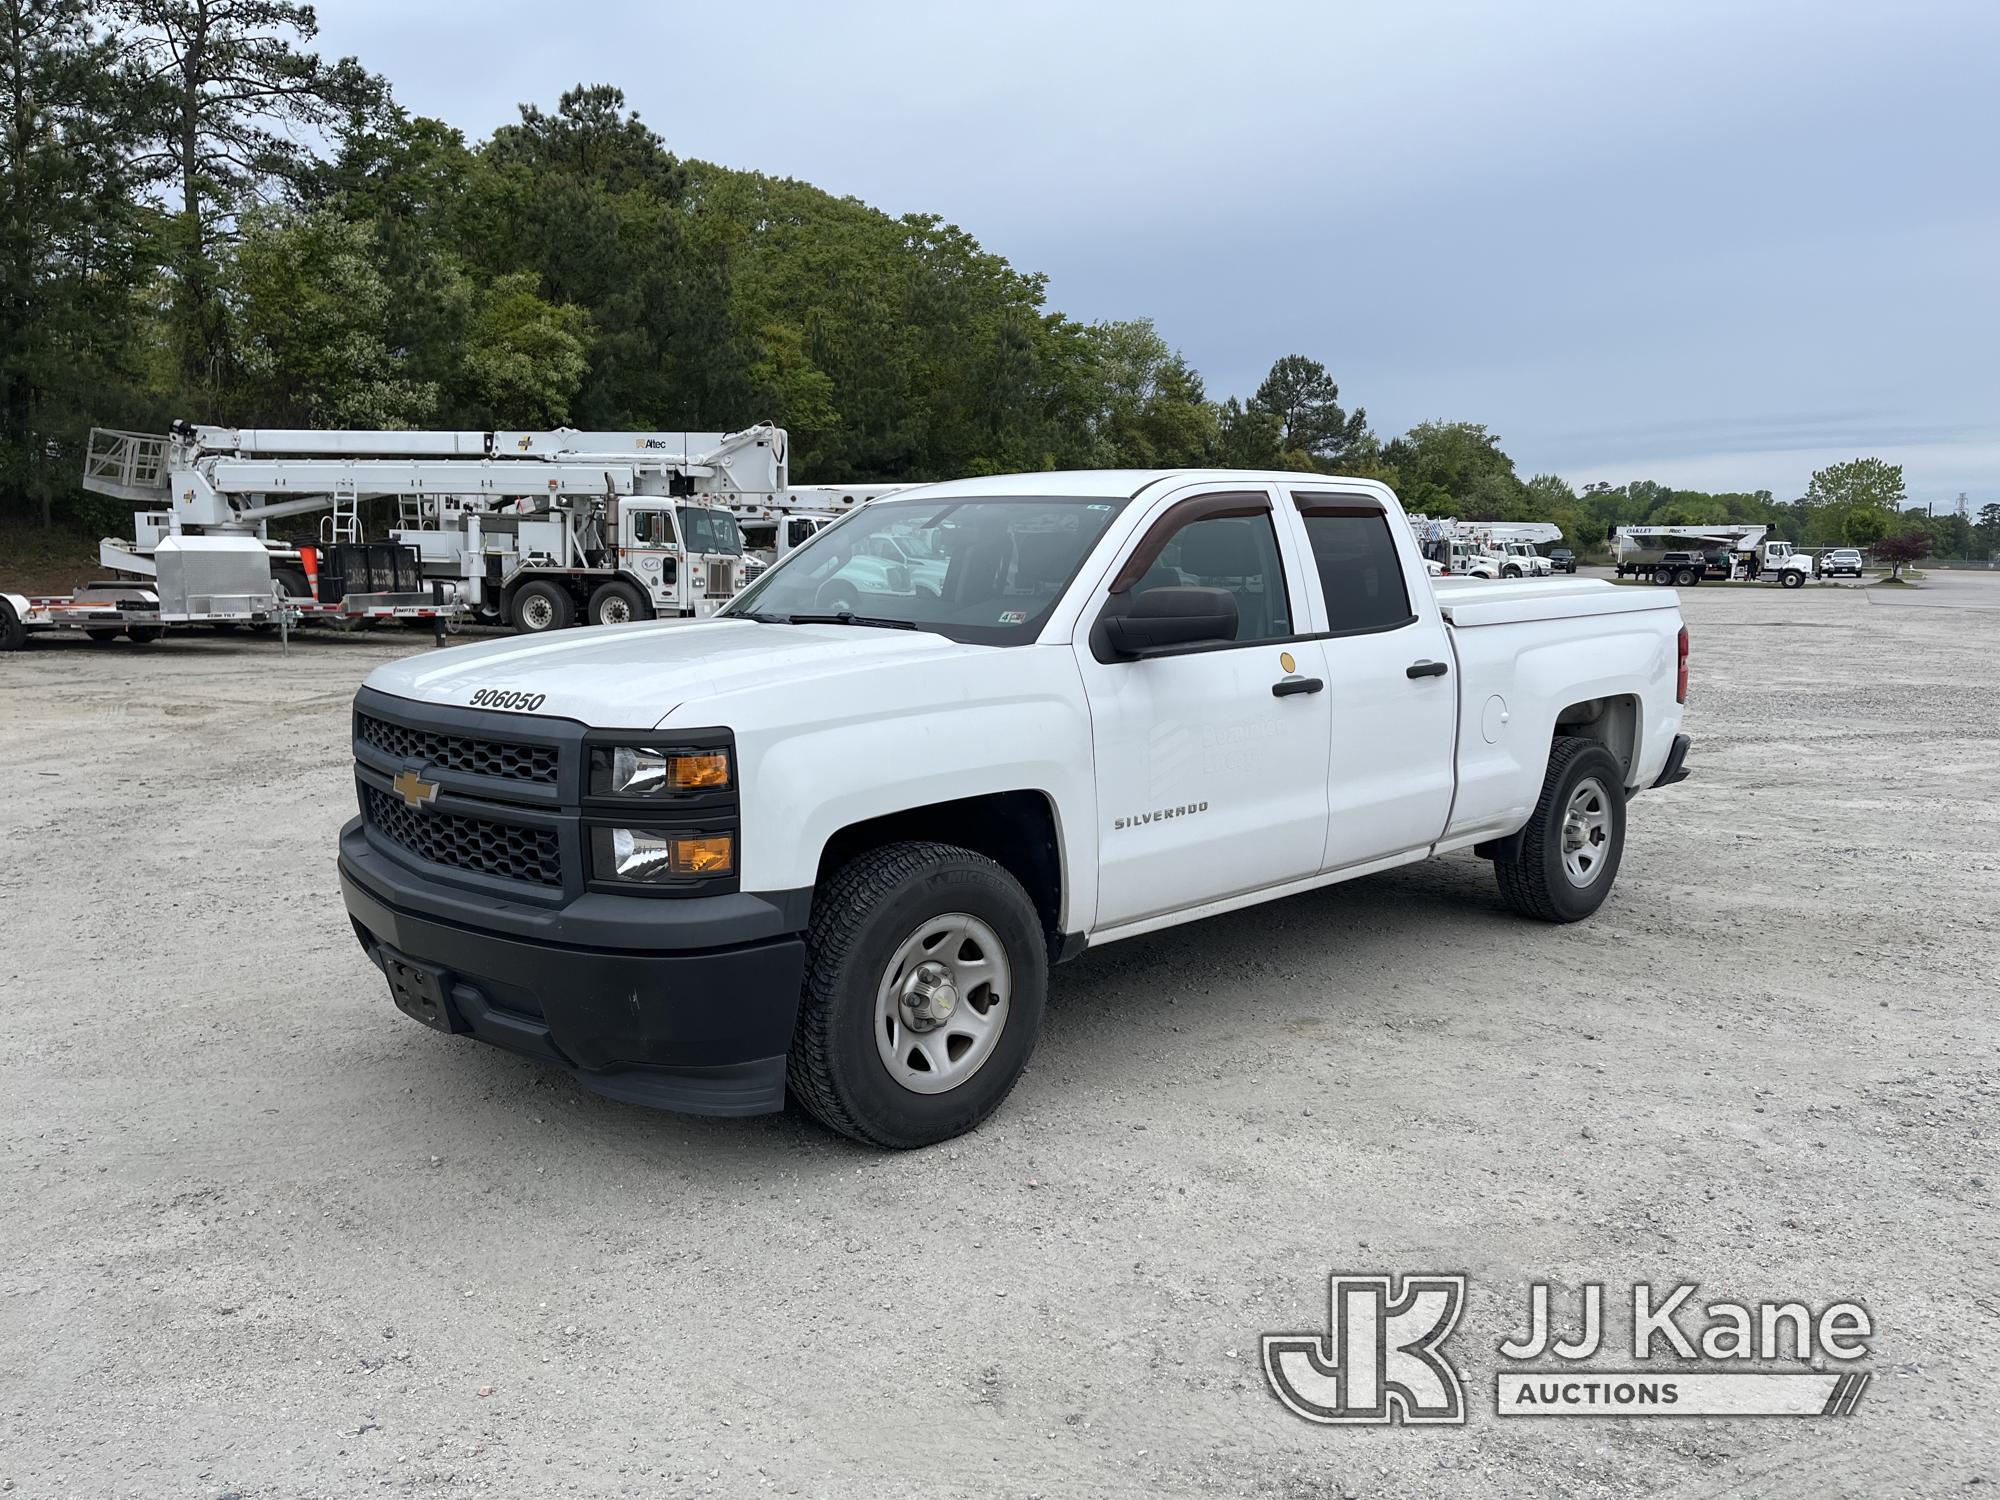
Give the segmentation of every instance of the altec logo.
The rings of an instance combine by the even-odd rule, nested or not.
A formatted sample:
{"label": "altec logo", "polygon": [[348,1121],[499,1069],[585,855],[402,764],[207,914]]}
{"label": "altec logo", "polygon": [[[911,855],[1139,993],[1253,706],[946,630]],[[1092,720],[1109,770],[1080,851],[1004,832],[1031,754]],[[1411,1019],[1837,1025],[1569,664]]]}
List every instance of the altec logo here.
{"label": "altec logo", "polygon": [[1467,1279],[1462,1275],[1405,1275],[1397,1289],[1390,1276],[1334,1273],[1329,1279],[1329,1335],[1266,1335],[1262,1342],[1264,1367],[1273,1391],[1290,1410],[1307,1420],[1324,1424],[1464,1424],[1465,1404],[1462,1376],[1438,1350],[1457,1322],[1463,1307]]}

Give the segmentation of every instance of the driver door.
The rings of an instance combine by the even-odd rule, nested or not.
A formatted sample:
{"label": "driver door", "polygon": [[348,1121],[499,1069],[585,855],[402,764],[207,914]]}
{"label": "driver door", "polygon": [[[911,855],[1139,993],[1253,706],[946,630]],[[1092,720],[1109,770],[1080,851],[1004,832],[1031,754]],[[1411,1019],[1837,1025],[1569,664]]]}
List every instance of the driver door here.
{"label": "driver door", "polygon": [[620,549],[625,567],[646,584],[656,608],[676,604],[679,578],[678,556],[671,508],[668,504],[649,505],[628,500],[619,507]]}
{"label": "driver door", "polygon": [[[1281,530],[1267,488],[1241,488],[1168,498],[1085,609],[1074,645],[1091,715],[1099,817],[1098,929],[1137,922],[1313,875],[1320,869],[1328,809],[1329,714],[1321,642],[1300,638],[1306,587],[1289,534]],[[1136,596],[1154,587],[1224,588],[1236,598],[1236,639],[1157,650],[1135,660],[1114,654],[1101,622],[1116,596]]]}

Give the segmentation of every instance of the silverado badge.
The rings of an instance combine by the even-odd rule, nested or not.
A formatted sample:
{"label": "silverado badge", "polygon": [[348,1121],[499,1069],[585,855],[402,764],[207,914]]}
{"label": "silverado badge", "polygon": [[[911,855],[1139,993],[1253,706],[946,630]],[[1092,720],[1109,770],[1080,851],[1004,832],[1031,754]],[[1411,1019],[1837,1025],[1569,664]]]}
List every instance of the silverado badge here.
{"label": "silverado badge", "polygon": [[426,806],[435,800],[439,789],[437,784],[425,781],[415,772],[406,770],[396,776],[392,784],[394,790],[409,807],[420,808]]}

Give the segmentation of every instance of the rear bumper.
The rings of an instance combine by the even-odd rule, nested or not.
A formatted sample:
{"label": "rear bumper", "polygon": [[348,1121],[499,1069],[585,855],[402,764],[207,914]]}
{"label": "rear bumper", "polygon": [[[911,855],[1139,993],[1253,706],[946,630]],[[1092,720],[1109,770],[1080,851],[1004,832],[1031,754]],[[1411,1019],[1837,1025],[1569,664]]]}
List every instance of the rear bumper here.
{"label": "rear bumper", "polygon": [[1675,784],[1687,778],[1690,773],[1685,766],[1685,761],[1691,747],[1691,737],[1686,734],[1676,734],[1661,773],[1651,784],[1652,789],[1656,789]]}
{"label": "rear bumper", "polygon": [[[430,977],[441,1005],[397,1004],[427,1024],[565,1067],[586,1087],[613,1099],[693,1113],[743,1115],[777,1111],[784,1103],[786,1058],[796,1017],[806,949],[796,932],[755,933],[768,922],[746,922],[743,896],[689,899],[599,898],[588,947],[505,930],[515,916],[497,904],[490,922],[479,922],[475,905],[461,901],[441,916],[437,889],[370,847],[357,819],[343,831],[339,867],[343,897],[359,941],[377,967],[406,978],[413,967]],[[633,909],[616,924],[601,913],[605,899]],[[705,899],[718,902],[712,925],[700,921]]]}

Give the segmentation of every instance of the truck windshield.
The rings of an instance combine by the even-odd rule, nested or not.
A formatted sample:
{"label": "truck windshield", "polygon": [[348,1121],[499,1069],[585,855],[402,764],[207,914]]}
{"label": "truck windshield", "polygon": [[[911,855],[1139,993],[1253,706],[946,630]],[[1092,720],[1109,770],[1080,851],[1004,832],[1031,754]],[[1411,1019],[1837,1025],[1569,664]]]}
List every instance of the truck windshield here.
{"label": "truck windshield", "polygon": [[685,546],[690,552],[711,554],[740,555],[743,550],[742,537],[734,517],[729,512],[712,508],[680,507],[678,514]]}
{"label": "truck windshield", "polygon": [[792,553],[724,609],[723,615],[782,623],[841,618],[929,630],[959,641],[1006,645],[1032,641],[1124,501],[1110,498],[983,497],[933,501],[878,501],[841,519]]}

